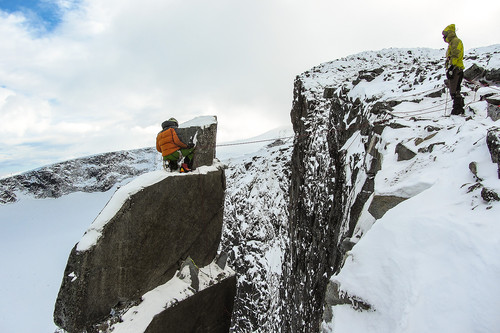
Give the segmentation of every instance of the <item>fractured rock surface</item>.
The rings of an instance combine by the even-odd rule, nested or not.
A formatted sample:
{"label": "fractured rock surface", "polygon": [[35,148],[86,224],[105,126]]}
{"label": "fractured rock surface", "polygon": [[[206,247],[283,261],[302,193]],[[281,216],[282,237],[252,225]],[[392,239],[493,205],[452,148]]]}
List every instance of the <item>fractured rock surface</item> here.
{"label": "fractured rock surface", "polygon": [[178,262],[190,255],[198,265],[206,265],[215,258],[221,235],[225,181],[223,167],[214,167],[205,174],[195,172],[183,175],[167,176],[162,180],[130,196],[102,230],[102,236],[87,250],[78,252],[78,246],[74,247],[69,258],[56,304],[54,318],[57,325],[70,332],[81,331],[106,317],[112,309],[139,299],[144,293],[169,280],[178,268]]}

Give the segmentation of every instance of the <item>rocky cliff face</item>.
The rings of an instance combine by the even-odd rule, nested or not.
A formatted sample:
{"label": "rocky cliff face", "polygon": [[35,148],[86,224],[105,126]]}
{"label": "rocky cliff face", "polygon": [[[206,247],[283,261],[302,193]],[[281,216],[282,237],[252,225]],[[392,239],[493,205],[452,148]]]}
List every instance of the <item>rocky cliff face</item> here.
{"label": "rocky cliff face", "polygon": [[[205,173],[195,173],[166,177],[164,170],[157,171],[164,179],[148,186],[127,198],[113,217],[103,226],[98,239],[91,245],[83,244],[95,231],[90,229],[80,243],[73,249],[68,261],[55,309],[55,320],[57,325],[71,332],[81,331],[107,316],[113,308],[138,300],[146,292],[171,279],[178,268],[178,262],[191,256],[197,265],[204,266],[210,263],[215,257],[219,243],[222,226],[222,214],[225,183],[223,169]],[[114,205],[113,198],[108,205]],[[120,190],[114,197],[121,195]],[[108,213],[104,210],[100,215]]]}
{"label": "rocky cliff face", "polygon": [[[285,320],[283,330],[287,332],[316,331],[319,325],[326,286],[329,278],[339,266],[344,252],[340,246],[342,239],[351,237],[364,204],[373,192],[373,182],[379,155],[373,145],[379,140],[377,133],[373,130],[374,126],[363,113],[364,105],[359,101],[353,101],[345,94],[341,92],[332,99],[322,100],[310,99],[302,81],[298,79],[295,84],[295,96],[292,114],[292,123],[299,139],[295,143],[292,159],[292,180],[290,190],[290,245],[286,253],[284,270],[286,287],[283,291],[283,298],[288,301],[284,311]],[[345,146],[353,135],[358,135],[366,144],[366,151],[351,153]],[[368,153],[370,142],[372,147]]]}
{"label": "rocky cliff face", "polygon": [[284,251],[288,246],[288,190],[290,182],[290,158],[292,150],[292,142],[276,141],[253,155],[234,160],[227,161],[227,188],[224,212],[224,226],[221,249],[230,254],[231,267],[238,273],[238,286],[231,328],[231,332],[279,332],[282,324],[280,314],[283,303],[279,295],[284,285],[282,278],[282,264]]}
{"label": "rocky cliff face", "polygon": [[[454,143],[434,140],[439,131],[456,129],[457,123],[447,123],[441,116],[447,112],[446,93],[442,84],[442,55],[440,51],[416,49],[412,50],[386,50],[379,52],[367,52],[315,67],[297,77],[294,87],[294,98],[291,116],[296,136],[291,163],[289,246],[285,253],[283,271],[284,287],[281,292],[284,303],[282,332],[314,332],[320,329],[326,292],[330,277],[341,268],[345,255],[375,220],[383,216],[385,212],[425,188],[426,184],[415,184],[414,188],[396,190],[382,194],[375,188],[375,178],[382,166],[383,156],[388,154],[387,146],[394,144],[398,161],[411,160],[417,163],[435,149],[452,149]],[[487,88],[478,91],[482,84],[477,82],[466,82],[464,90],[470,113],[488,117],[484,106],[475,104],[494,90]],[[466,58],[483,64],[496,64],[490,52],[471,51]],[[391,139],[399,142],[389,142],[380,135],[387,129],[393,131],[401,128],[416,128],[405,140],[403,132]],[[346,301],[360,308],[370,308],[361,301],[351,298]],[[490,65],[486,71],[496,73],[496,69]],[[408,140],[419,146],[413,149]],[[496,82],[495,77],[490,75],[491,82]],[[495,140],[491,134],[492,147]],[[338,297],[333,302],[342,302]],[[328,292],[329,298],[335,293]]]}
{"label": "rocky cliff face", "polygon": [[[393,49],[377,52],[365,52],[318,66],[298,76],[294,85],[294,97],[291,118],[296,136],[292,148],[287,142],[279,149],[269,147],[252,156],[228,161],[228,186],[222,247],[231,253],[234,266],[238,274],[238,293],[232,323],[232,332],[319,332],[321,320],[331,320],[331,304],[350,304],[357,309],[370,309],[370,305],[355,296],[342,294],[329,278],[340,270],[349,252],[376,220],[384,216],[386,212],[427,188],[429,184],[417,177],[412,188],[401,188],[398,180],[407,179],[420,167],[429,167],[438,154],[455,150],[458,143],[442,138],[460,130],[466,120],[446,117],[451,107],[444,84],[443,52],[439,50],[419,49]],[[483,85],[500,83],[495,75],[500,51],[498,47],[488,50],[470,50],[466,56],[466,64],[477,63],[482,71],[473,82],[465,82],[463,90],[466,100],[468,114],[484,120],[489,114],[487,101],[495,94],[495,89]],[[411,166],[386,179],[387,188],[377,188],[375,180],[383,165],[384,156]],[[497,131],[490,129],[488,143],[494,161]],[[485,122],[477,127],[485,136],[489,125]],[[277,257],[283,263],[280,269],[274,262]],[[270,255],[271,249],[275,249],[276,257]],[[495,197],[483,191],[487,198]]]}
{"label": "rocky cliff face", "polygon": [[[101,330],[105,322],[112,323],[117,313],[123,314],[127,309],[138,304],[146,293],[171,281],[183,260],[192,267],[193,271],[188,273],[191,287],[197,292],[201,287],[196,272],[202,267],[209,265],[215,259],[221,236],[225,185],[224,166],[219,163],[213,164],[215,141],[216,125],[209,125],[194,132],[200,145],[212,148],[197,152],[198,166],[194,172],[184,174],[160,170],[143,175],[118,190],[70,254],[54,311],[54,320],[58,326],[70,332],[96,332]],[[158,332],[166,327],[190,330],[202,329],[208,332],[227,331],[235,290],[235,279],[225,272],[210,278],[208,285],[203,286],[203,292],[196,293],[184,301],[165,301],[165,310],[153,318],[143,332]],[[200,318],[193,323],[181,322],[183,311],[197,312]],[[210,303],[213,311],[204,311],[199,306]],[[210,166],[200,165],[210,160]],[[194,317],[184,312],[184,318]],[[188,130],[180,131],[184,135]],[[205,276],[213,276],[205,272]]]}

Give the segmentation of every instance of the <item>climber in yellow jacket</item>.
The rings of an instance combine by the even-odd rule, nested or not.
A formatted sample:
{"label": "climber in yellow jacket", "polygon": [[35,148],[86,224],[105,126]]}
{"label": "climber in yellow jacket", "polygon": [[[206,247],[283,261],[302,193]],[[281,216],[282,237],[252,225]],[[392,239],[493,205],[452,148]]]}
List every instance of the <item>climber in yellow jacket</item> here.
{"label": "climber in yellow jacket", "polygon": [[463,60],[464,50],[462,41],[457,36],[455,30],[455,24],[450,24],[444,29],[442,33],[444,41],[449,44],[446,53],[446,60],[445,64],[447,80],[447,84],[453,103],[453,108],[451,114],[458,115],[464,114],[464,100],[461,94],[461,83],[463,79],[463,73],[464,67]]}

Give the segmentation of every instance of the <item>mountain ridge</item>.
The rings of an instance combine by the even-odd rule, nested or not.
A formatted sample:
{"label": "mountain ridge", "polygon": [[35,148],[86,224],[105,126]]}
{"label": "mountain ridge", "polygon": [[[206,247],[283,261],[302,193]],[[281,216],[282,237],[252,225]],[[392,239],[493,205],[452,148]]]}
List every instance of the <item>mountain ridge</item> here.
{"label": "mountain ridge", "polygon": [[[485,137],[499,123],[488,118],[489,99],[497,95],[499,82],[484,77],[463,83],[466,106],[466,117],[448,116],[451,106],[444,84],[444,50],[414,48],[368,51],[319,65],[297,76],[294,87],[292,121],[295,132],[294,141],[266,147],[254,154],[228,159],[223,239],[220,247],[230,253],[230,261],[238,275],[238,291],[232,322],[232,331],[256,332],[285,331],[362,332],[370,329],[370,319],[381,328],[377,332],[426,331],[423,308],[413,306],[420,297],[432,305],[441,303],[439,290],[446,272],[439,271],[440,264],[456,273],[457,281],[464,282],[470,277],[458,269],[461,255],[468,259],[464,263],[483,273],[486,279],[480,281],[491,288],[492,297],[499,293],[490,279],[499,268],[488,253],[496,253],[494,215],[499,209],[498,201],[482,197],[483,188],[500,193],[497,165],[491,160]],[[466,51],[465,62],[468,69],[475,63],[493,75],[500,69],[500,44]],[[489,313],[499,305],[475,284],[474,288],[451,289],[458,295],[473,299],[472,294],[456,292],[471,289],[487,300],[485,306],[474,301],[475,314],[487,324],[485,332],[493,332],[500,327]],[[455,297],[448,307],[442,321],[436,316],[428,317],[428,322],[446,328],[447,320],[455,318],[466,328],[479,324],[469,315],[456,309],[452,303],[468,306]],[[441,215],[443,219],[421,225],[405,216],[423,211]],[[372,210],[381,196],[408,199],[381,209],[378,215]],[[473,244],[474,254],[454,253],[447,246],[446,234],[457,236],[450,239],[462,252],[468,243]],[[469,224],[453,214],[456,223],[449,223],[451,213],[461,205],[463,216],[481,218]],[[431,200],[423,200],[428,195],[436,202],[442,196],[446,205],[440,213]],[[389,235],[397,233],[416,247],[405,247]],[[402,218],[420,238],[413,237],[396,222]],[[435,299],[416,287],[422,284],[432,285]],[[482,248],[480,234],[472,224],[489,231]],[[413,330],[403,324],[412,320],[412,315],[421,320]],[[412,154],[401,158],[397,145],[405,147]],[[436,274],[426,271],[426,262],[436,263]],[[369,304],[371,311],[361,311],[352,304]],[[416,248],[420,242],[433,249],[434,253]],[[392,283],[394,291],[385,288],[384,279]],[[413,266],[405,263],[415,253],[418,260],[410,260]],[[416,274],[421,280],[412,279],[405,272]],[[471,239],[463,238],[462,234],[470,231]],[[440,282],[433,285],[426,275]],[[431,307],[437,315],[443,309]],[[369,257],[369,251],[380,256]],[[370,278],[370,269],[377,273]],[[435,243],[426,242],[425,235]]]}

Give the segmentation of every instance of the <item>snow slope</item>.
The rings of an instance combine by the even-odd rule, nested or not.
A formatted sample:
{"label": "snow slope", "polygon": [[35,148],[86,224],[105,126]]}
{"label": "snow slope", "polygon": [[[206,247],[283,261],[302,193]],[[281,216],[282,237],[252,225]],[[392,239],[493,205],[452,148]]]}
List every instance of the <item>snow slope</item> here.
{"label": "snow slope", "polygon": [[385,129],[383,137],[387,145],[382,171],[377,175],[375,188],[382,193],[418,193],[388,212],[369,229],[350,253],[341,272],[331,279],[340,283],[341,290],[350,295],[355,295],[373,306],[372,311],[360,312],[347,305],[333,307],[334,321],[324,326],[326,332],[486,332],[498,332],[500,328],[500,288],[497,283],[500,276],[500,263],[497,258],[500,251],[500,202],[486,202],[480,196],[481,189],[473,186],[477,181],[468,166],[473,160],[478,166],[478,176],[483,179],[482,184],[500,193],[500,181],[497,176],[497,165],[492,163],[485,140],[486,129],[495,124],[491,120],[483,118],[484,114],[477,120],[466,120],[460,116],[440,120],[439,125],[445,127],[431,141],[444,142],[431,153],[419,154],[415,160],[398,162],[394,153],[396,138],[403,141],[426,135],[425,125],[437,125],[432,121],[422,122],[419,128],[397,129]]}
{"label": "snow slope", "polygon": [[116,187],[106,192],[87,193],[75,192],[56,199],[35,199],[31,197],[22,197],[17,203],[0,206],[0,332],[11,333],[54,332],[55,328],[52,318],[54,306],[69,253],[88,226],[112,195]]}
{"label": "snow slope", "polygon": [[[386,101],[396,100],[401,101],[390,114],[403,128],[385,127],[379,147],[383,154],[383,165],[375,180],[375,194],[400,196],[408,199],[389,211],[372,225],[375,219],[365,210],[357,227],[357,234],[361,239],[348,254],[344,268],[330,279],[339,284],[341,293],[364,301],[373,307],[368,311],[356,310],[353,305],[333,305],[333,318],[322,323],[322,332],[375,332],[393,333],[409,332],[500,332],[500,289],[498,282],[500,271],[498,256],[500,249],[500,202],[487,202],[481,196],[481,189],[485,187],[500,193],[497,165],[492,162],[485,140],[487,129],[500,124],[487,117],[487,104],[482,98],[500,93],[498,85],[488,87],[472,83],[464,83],[466,117],[449,116],[451,105],[447,94],[431,97],[427,95],[441,88],[437,70],[425,70],[420,78],[413,69],[409,74],[386,71],[370,82],[362,81],[354,86],[348,82],[351,99]],[[466,61],[466,68],[476,62],[488,70],[500,68],[500,44],[490,47],[469,51]],[[418,154],[409,161],[398,161],[394,149],[399,142]],[[417,59],[424,55],[437,62],[442,54],[435,51],[410,50]],[[375,52],[357,55],[360,66],[374,65]],[[340,61],[326,65],[318,71],[331,74],[344,65]],[[364,143],[353,136],[344,147],[352,152]],[[476,162],[480,182],[469,169],[470,162]],[[386,80],[389,75],[398,80]],[[425,139],[421,144],[416,138]],[[399,52],[400,60],[404,53]]]}

